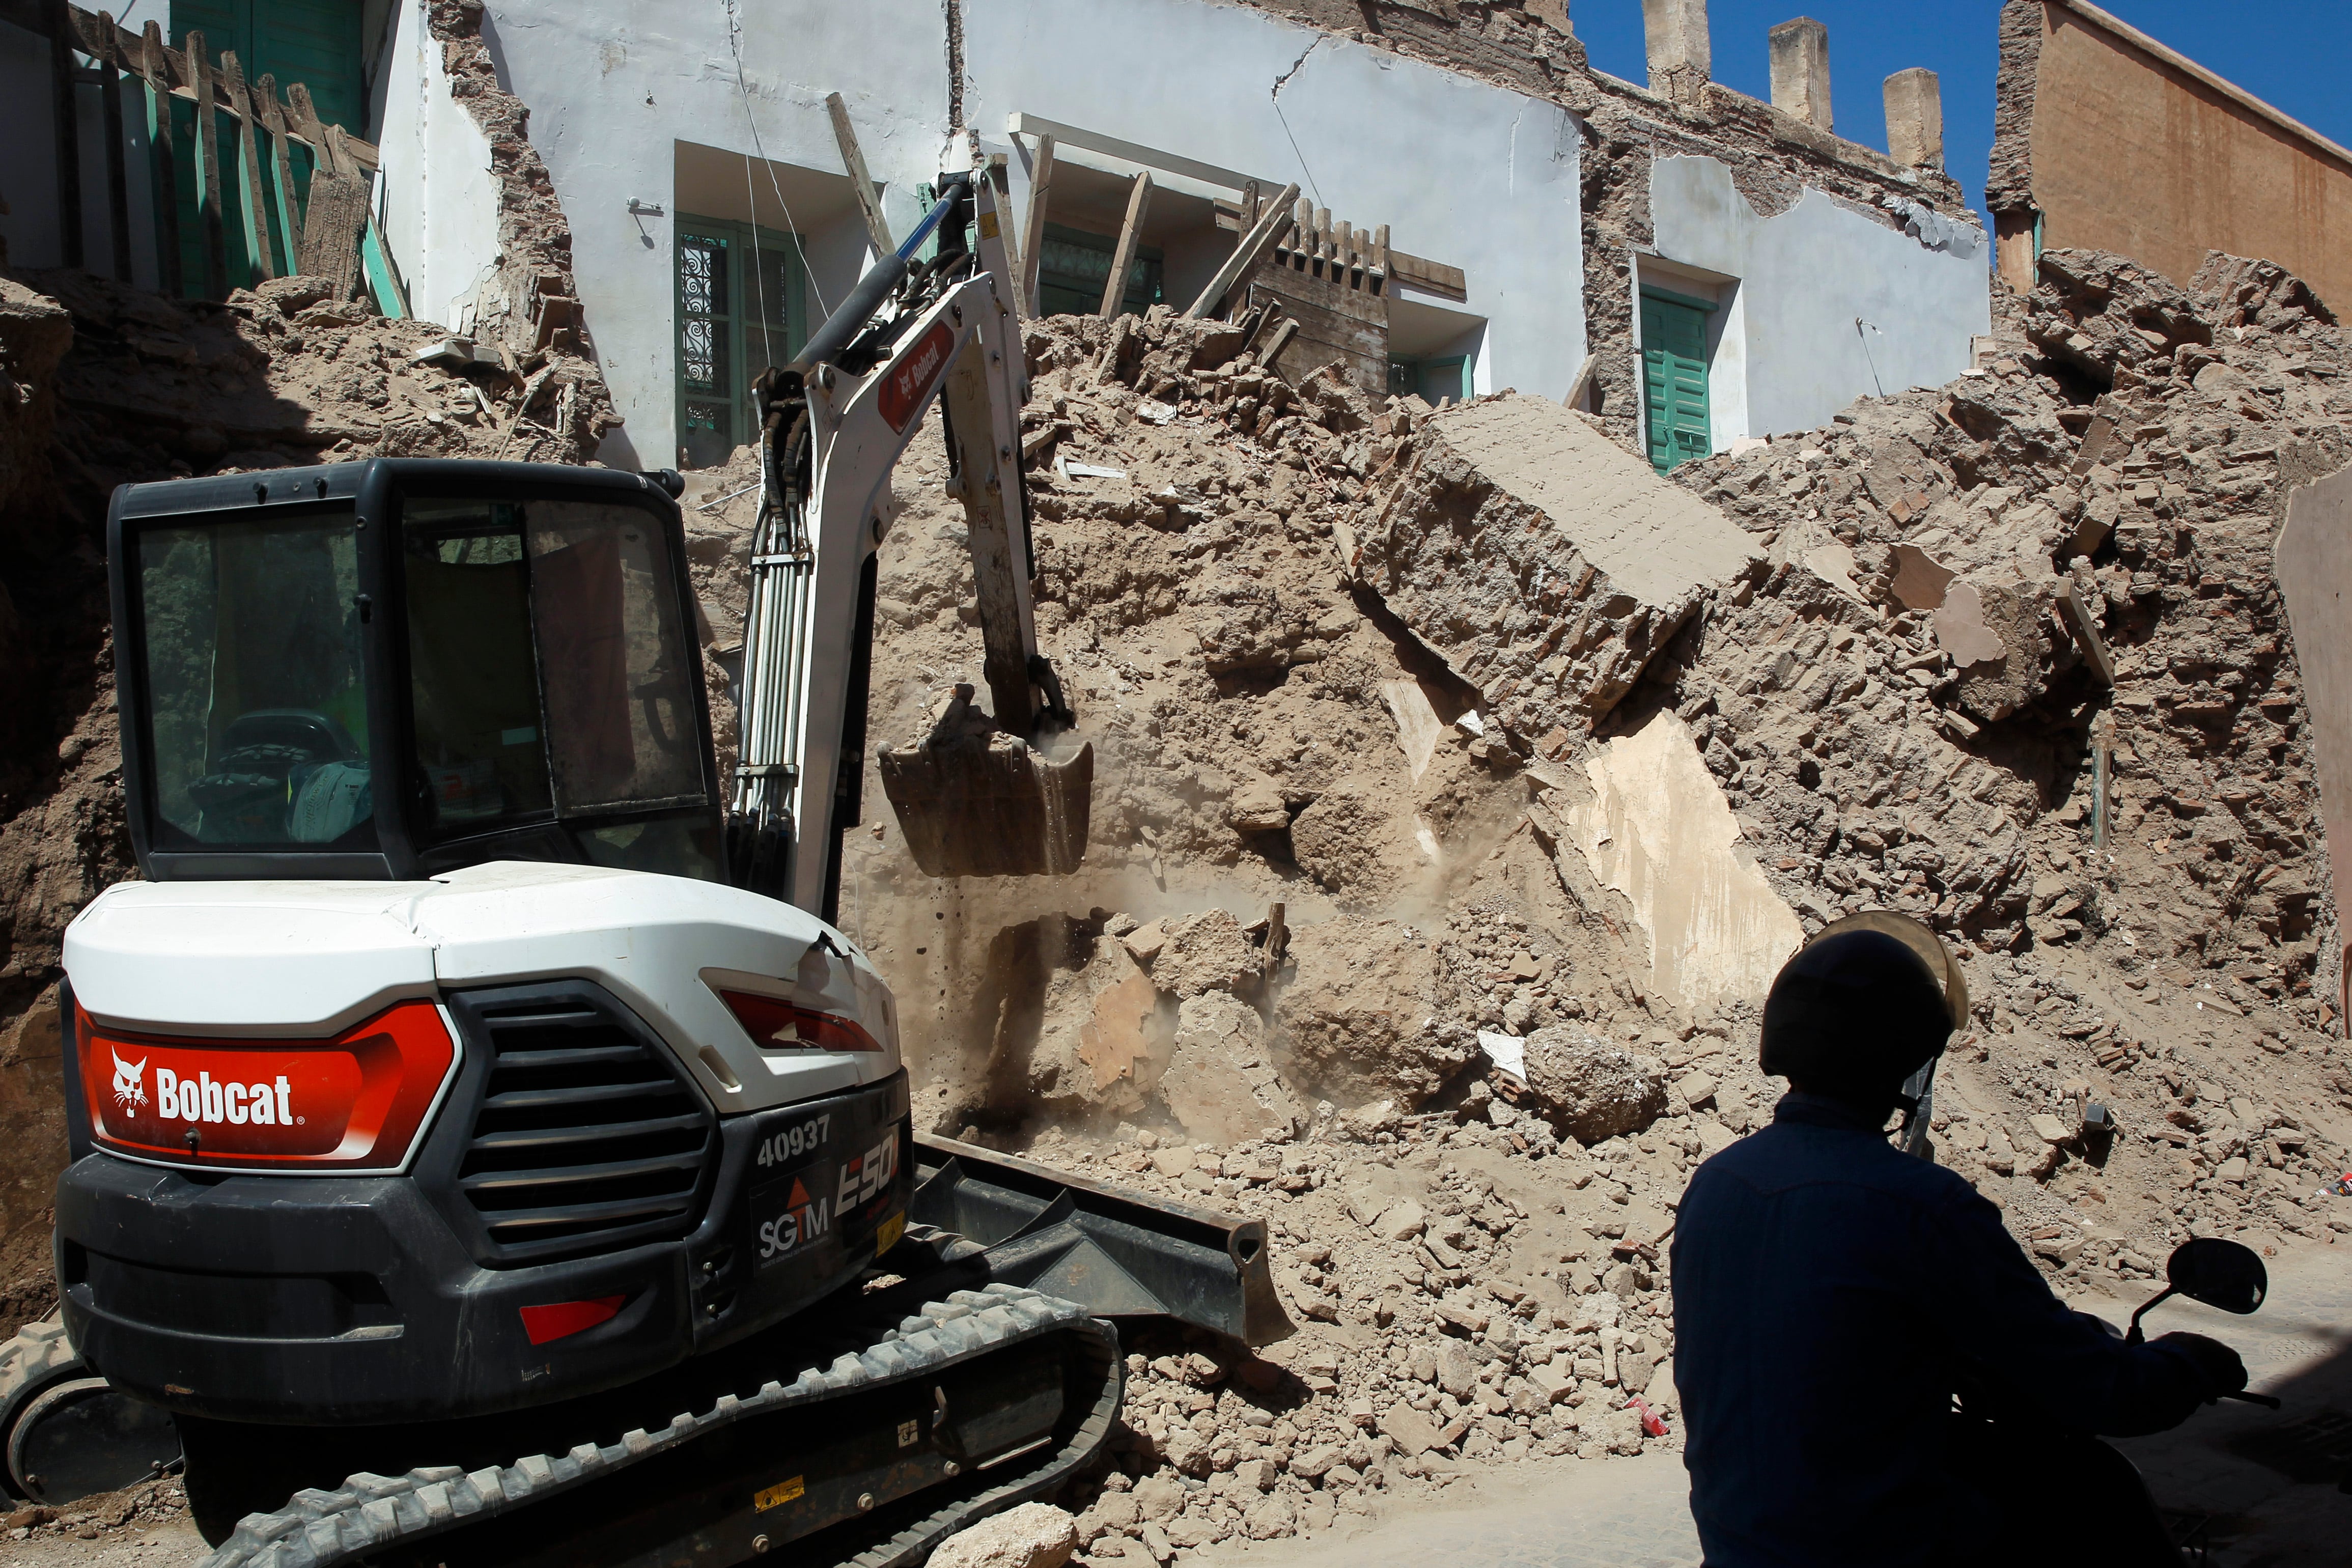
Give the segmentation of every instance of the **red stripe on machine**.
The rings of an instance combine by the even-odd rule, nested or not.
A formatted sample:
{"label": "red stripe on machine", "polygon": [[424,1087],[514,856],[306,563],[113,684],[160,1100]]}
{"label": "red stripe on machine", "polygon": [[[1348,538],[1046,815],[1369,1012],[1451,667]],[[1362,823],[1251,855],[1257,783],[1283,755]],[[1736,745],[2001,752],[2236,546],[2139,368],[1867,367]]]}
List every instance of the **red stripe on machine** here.
{"label": "red stripe on machine", "polygon": [[936,322],[896,367],[889,372],[877,395],[877,408],[893,431],[903,432],[947,363],[954,335],[945,321]]}

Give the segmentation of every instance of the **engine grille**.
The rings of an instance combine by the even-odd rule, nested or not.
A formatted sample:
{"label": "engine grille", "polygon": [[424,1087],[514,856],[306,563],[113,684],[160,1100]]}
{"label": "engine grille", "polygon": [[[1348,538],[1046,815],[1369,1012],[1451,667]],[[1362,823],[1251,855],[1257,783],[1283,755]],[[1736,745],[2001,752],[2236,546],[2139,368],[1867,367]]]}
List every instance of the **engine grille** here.
{"label": "engine grille", "polygon": [[716,1117],[658,1049],[589,1000],[575,996],[495,1002],[476,1010],[494,1055],[458,1174],[458,1189],[481,1219],[500,1262],[531,1262],[607,1250],[682,1234],[697,1220],[706,1171],[715,1161]]}

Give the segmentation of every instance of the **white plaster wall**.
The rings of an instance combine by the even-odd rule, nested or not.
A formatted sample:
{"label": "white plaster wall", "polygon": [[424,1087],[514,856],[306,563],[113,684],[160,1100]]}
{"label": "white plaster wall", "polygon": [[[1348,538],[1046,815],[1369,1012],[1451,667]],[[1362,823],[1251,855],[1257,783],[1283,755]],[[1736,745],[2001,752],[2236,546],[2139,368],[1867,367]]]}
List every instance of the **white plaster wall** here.
{"label": "white plaster wall", "polygon": [[[1746,372],[1746,429],[1727,430],[1721,417],[1713,418],[1719,450],[1732,436],[1792,433],[1822,426],[1858,396],[1944,384],[1970,365],[1970,338],[1990,332],[1989,248],[1980,239],[1968,257],[1932,248],[1808,188],[1794,207],[1772,218],[1760,217],[1734,187],[1727,168],[1709,157],[1672,155],[1653,162],[1652,199],[1654,247],[1667,259],[1738,279],[1738,340]],[[1857,331],[1857,316],[1877,331]]]}
{"label": "white plaster wall", "polygon": [[424,0],[400,0],[394,37],[378,65],[383,90],[377,138],[383,171],[378,190],[379,225],[407,288],[413,315],[465,332],[473,331],[479,291],[494,279],[499,258],[497,182],[491,173],[489,143],[469,112],[452,96],[439,43],[431,37]]}
{"label": "white plaster wall", "polygon": [[[1337,218],[1364,226],[1390,225],[1392,247],[1465,268],[1469,301],[1433,300],[1489,318],[1473,372],[1479,392],[1505,387],[1563,397],[1585,352],[1576,121],[1559,107],[1297,26],[1255,11],[1191,0],[963,0],[967,120],[990,148],[1004,147],[1007,114],[1020,111],[1277,183],[1293,180]],[[1015,159],[1015,210],[1027,203],[1024,161]],[[1278,119],[1272,90],[1285,73]]]}
{"label": "white plaster wall", "polygon": [[[948,100],[945,15],[939,0],[861,0],[851,5],[812,0],[705,0],[705,4],[650,6],[622,0],[489,0],[482,29],[503,85],[530,108],[530,139],[549,168],[573,236],[572,258],[587,325],[635,455],[648,465],[675,461],[673,193],[676,142],[688,141],[838,175],[843,167],[824,100],[830,90],[843,93],[894,232],[904,234],[917,216],[914,185],[936,178],[944,144]],[[839,300],[841,235],[812,252],[821,291]],[[662,216],[631,215],[630,200],[662,208]]]}

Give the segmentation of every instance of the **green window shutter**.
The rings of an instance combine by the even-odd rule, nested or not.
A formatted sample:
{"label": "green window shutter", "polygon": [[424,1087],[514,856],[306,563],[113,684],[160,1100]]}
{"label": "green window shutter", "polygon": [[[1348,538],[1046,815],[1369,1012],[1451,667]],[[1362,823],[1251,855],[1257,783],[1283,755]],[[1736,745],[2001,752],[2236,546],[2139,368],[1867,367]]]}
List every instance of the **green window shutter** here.
{"label": "green window shutter", "polygon": [[731,221],[679,215],[676,226],[677,433],[679,466],[700,468],[724,463],[737,447],[752,441],[755,424],[750,403],[751,384],[764,368],[790,363],[806,339],[805,294],[799,247],[792,236]]}
{"label": "green window shutter", "polygon": [[1696,306],[1644,293],[1640,300],[1644,405],[1647,417],[1649,458],[1662,475],[1685,461],[1709,455],[1712,449],[1707,396],[1706,311]]}

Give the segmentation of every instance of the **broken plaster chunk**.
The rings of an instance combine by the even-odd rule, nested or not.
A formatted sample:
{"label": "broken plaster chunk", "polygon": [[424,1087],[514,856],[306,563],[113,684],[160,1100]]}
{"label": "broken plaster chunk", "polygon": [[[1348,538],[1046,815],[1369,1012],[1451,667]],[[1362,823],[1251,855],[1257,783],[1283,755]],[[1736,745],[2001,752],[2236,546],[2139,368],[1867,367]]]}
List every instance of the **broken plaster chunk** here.
{"label": "broken plaster chunk", "polygon": [[2000,639],[1986,623],[1981,595],[1975,584],[1958,580],[1949,585],[1940,606],[1933,612],[1934,631],[1938,643],[1950,657],[1955,668],[2000,661],[2007,656]]}
{"label": "broken plaster chunk", "polygon": [[1816,547],[1805,555],[1805,564],[1810,571],[1841,593],[1859,604],[1867,603],[1853,579],[1857,565],[1851,550],[1842,542],[1833,542]]}
{"label": "broken plaster chunk", "polygon": [[1156,920],[1131,929],[1119,938],[1130,954],[1139,963],[1148,964],[1156,959],[1167,943],[1167,934],[1163,921]]}
{"label": "broken plaster chunk", "polygon": [[1895,547],[1897,569],[1889,587],[1898,601],[1907,608],[1916,611],[1935,611],[1943,605],[1956,574],[1916,545],[1906,543]]}

